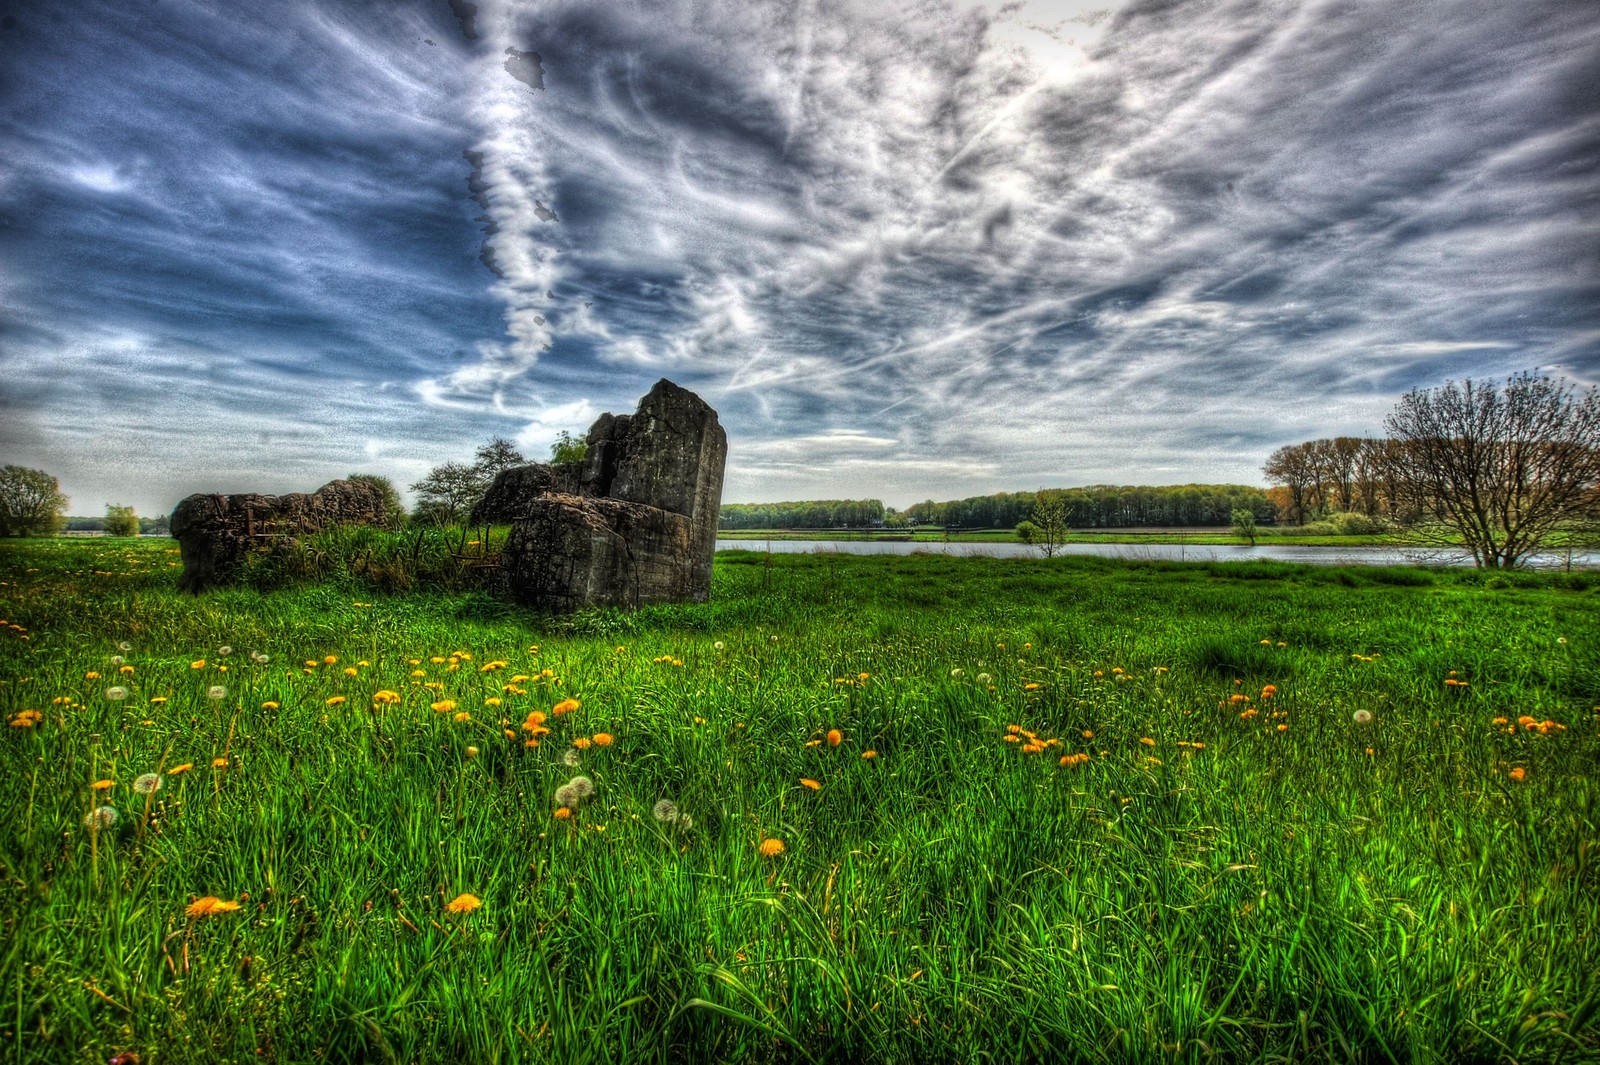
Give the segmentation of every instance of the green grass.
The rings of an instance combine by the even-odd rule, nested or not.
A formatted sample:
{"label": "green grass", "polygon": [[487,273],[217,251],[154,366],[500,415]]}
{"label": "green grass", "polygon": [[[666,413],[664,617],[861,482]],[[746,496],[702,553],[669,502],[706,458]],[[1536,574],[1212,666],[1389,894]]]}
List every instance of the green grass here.
{"label": "green grass", "polygon": [[[90,1061],[133,1050],[145,1064],[195,1061],[1593,1061],[1600,1057],[1600,780],[1600,578],[1459,571],[983,558],[718,555],[711,603],[544,620],[470,591],[378,593],[388,568],[320,583],[177,597],[170,541],[93,540],[0,544],[0,711],[39,710],[39,723],[0,734],[0,1061]],[[570,822],[553,818],[552,792],[580,770],[597,790]],[[523,719],[570,696],[583,703],[529,749]],[[242,902],[237,912],[189,918],[185,907],[201,895]],[[570,740],[602,731],[616,738],[565,767]],[[121,813],[114,829],[91,834],[83,818],[101,800]],[[652,819],[663,796],[694,818],[687,832]],[[131,782],[158,769],[168,776],[148,804]],[[1493,722],[1522,715],[1566,726],[1543,732]],[[1009,725],[1061,743],[1030,754]],[[445,911],[462,892],[483,899],[475,913]],[[379,689],[400,692],[400,704],[373,710]],[[757,853],[763,838],[786,843],[781,858]]]}

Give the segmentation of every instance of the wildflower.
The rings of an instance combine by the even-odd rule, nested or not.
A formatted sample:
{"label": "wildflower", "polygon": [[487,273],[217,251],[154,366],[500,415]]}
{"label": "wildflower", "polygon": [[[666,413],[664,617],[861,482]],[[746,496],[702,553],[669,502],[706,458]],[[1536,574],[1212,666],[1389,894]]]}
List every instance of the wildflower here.
{"label": "wildflower", "polygon": [[716,641],[713,646],[715,651],[721,652],[725,649],[725,645],[723,641]]}
{"label": "wildflower", "polygon": [[95,782],[91,785],[92,789],[96,791],[105,791],[110,789],[115,786],[115,781],[111,779],[102,779]]}
{"label": "wildflower", "polygon": [[470,913],[481,907],[482,903],[478,897],[468,893],[462,893],[446,905],[445,909],[451,913]]}
{"label": "wildflower", "polygon": [[324,657],[323,662],[328,665],[332,665],[337,663],[338,657],[330,654]]}
{"label": "wildflower", "polygon": [[130,665],[124,665],[119,667],[118,672],[123,675],[130,675],[135,672],[135,668]]}
{"label": "wildflower", "polygon": [[265,701],[261,704],[261,708],[265,710],[275,710],[279,709],[279,702],[268,700],[270,701]]}
{"label": "wildflower", "polygon": [[110,664],[114,666],[120,666],[124,664],[125,658],[121,655],[113,655],[109,660]]}
{"label": "wildflower", "polygon": [[1145,745],[1153,747],[1155,746],[1157,741],[1150,737],[1141,737],[1140,742]]}
{"label": "wildflower", "polygon": [[826,735],[827,742],[830,746],[837,747],[842,743],[842,732],[837,729],[830,729]]}
{"label": "wildflower", "polygon": [[1514,780],[1521,781],[1525,779],[1525,770],[1521,767],[1517,767],[1512,769],[1509,773],[1510,778]]}
{"label": "wildflower", "polygon": [[1030,682],[1023,685],[1023,691],[1034,691],[1039,689],[1040,685],[1036,682]]}
{"label": "wildflower", "polygon": [[981,685],[988,685],[992,680],[991,675],[985,672],[979,673],[975,679]]}
{"label": "wildflower", "polygon": [[223,755],[212,759],[211,764],[213,768],[226,768],[229,764],[229,759]]}
{"label": "wildflower", "polygon": [[1373,714],[1368,709],[1359,709],[1353,713],[1352,718],[1355,723],[1359,725],[1364,725],[1370,723],[1373,718]]}
{"label": "wildflower", "polygon": [[799,783],[812,790],[820,790],[821,784],[816,780],[809,778],[800,778]]}
{"label": "wildflower", "polygon": [[219,685],[215,685],[208,688],[207,693],[207,697],[214,701],[219,701],[226,697],[226,687]]}
{"label": "wildflower", "polygon": [[231,646],[224,645],[218,648],[218,655],[225,657],[233,653]]}
{"label": "wildflower", "polygon": [[661,799],[653,806],[652,815],[658,821],[664,823],[671,823],[677,821],[681,814],[675,803],[668,799]]}
{"label": "wildflower", "polygon": [[329,698],[325,701],[325,705],[332,707],[341,705],[346,701],[346,697],[342,696],[334,696]]}
{"label": "wildflower", "polygon": [[763,839],[759,846],[759,853],[765,857],[776,857],[782,855],[786,848],[782,840],[775,838]]}
{"label": "wildflower", "polygon": [[373,700],[375,704],[384,705],[393,705],[398,703],[402,700],[399,694],[391,690],[379,690],[373,694]]}
{"label": "wildflower", "polygon": [[1270,639],[1262,639],[1260,642],[1261,645],[1266,646],[1271,646],[1272,642]]}
{"label": "wildflower", "polygon": [[121,686],[114,686],[105,690],[105,698],[111,701],[120,701],[126,698],[128,694],[128,688]]}
{"label": "wildflower", "polygon": [[85,680],[96,680],[100,678],[100,673],[93,671],[85,673]]}
{"label": "wildflower", "polygon": [[611,746],[615,739],[611,734],[604,732],[600,732],[592,735],[592,741],[596,746],[605,747]]}
{"label": "wildflower", "polygon": [[435,712],[442,713],[451,711],[455,709],[457,704],[451,700],[440,700],[430,704],[430,708]]}
{"label": "wildflower", "polygon": [[578,737],[573,740],[573,746],[579,750],[587,750],[591,745],[591,740],[585,737]]}
{"label": "wildflower", "polygon": [[475,758],[479,753],[479,747],[469,745],[465,750],[466,756],[469,758]]}
{"label": "wildflower", "polygon": [[1289,725],[1285,723],[1280,723],[1277,727],[1277,731],[1282,732],[1289,730]]}
{"label": "wildflower", "polygon": [[179,775],[193,768],[193,763],[183,763],[172,767],[167,770],[167,775],[172,776]]}
{"label": "wildflower", "polygon": [[866,672],[860,672],[856,678],[858,682],[864,682],[868,680],[870,676],[870,674]]}
{"label": "wildflower", "polygon": [[111,806],[98,806],[83,818],[83,826],[90,831],[107,831],[115,826],[119,818],[117,811]]}
{"label": "wildflower", "polygon": [[871,748],[862,753],[861,758],[869,760],[877,757],[877,752]]}
{"label": "wildflower", "polygon": [[571,779],[568,784],[580,798],[587,798],[595,792],[595,785],[589,777],[580,775]]}
{"label": "wildflower", "polygon": [[573,810],[567,805],[563,805],[556,808],[553,812],[553,817],[558,820],[567,820],[571,818]]}
{"label": "wildflower", "polygon": [[576,768],[580,763],[581,757],[578,750],[574,748],[569,748],[562,756],[563,763],[569,768]]}
{"label": "wildflower", "polygon": [[1375,753],[1374,748],[1368,746],[1365,750],[1365,754],[1372,757]]}
{"label": "wildflower", "polygon": [[453,720],[458,723],[463,723],[471,720],[471,716],[469,712],[463,711],[459,711],[453,715]]}
{"label": "wildflower", "polygon": [[1277,689],[1273,684],[1268,684],[1263,687],[1261,694],[1261,699],[1268,699],[1273,697],[1277,693]]}
{"label": "wildflower", "polygon": [[1103,678],[1103,671],[1097,670],[1093,672],[1093,677],[1098,678]]}
{"label": "wildflower", "polygon": [[485,706],[498,707],[502,705],[503,700],[497,696],[492,696],[485,699]]}
{"label": "wildflower", "polygon": [[136,793],[146,795],[152,794],[161,788],[163,781],[160,774],[152,772],[139,775],[132,783],[132,788]]}
{"label": "wildflower", "polygon": [[353,677],[358,676],[359,670],[354,667],[346,667],[343,672],[345,676]]}
{"label": "wildflower", "polygon": [[119,651],[126,653],[132,650],[132,643],[123,640],[116,645]]}
{"label": "wildflower", "polygon": [[964,671],[959,667],[951,669],[950,676],[953,679],[958,679],[964,675]]}
{"label": "wildflower", "polygon": [[189,667],[194,670],[199,670],[205,668],[206,662],[204,659],[192,661]]}
{"label": "wildflower", "polygon": [[579,709],[581,705],[580,701],[574,698],[569,698],[559,702],[552,707],[551,713],[555,716],[561,716],[567,713],[575,711]]}
{"label": "wildflower", "polygon": [[196,900],[187,907],[185,912],[187,916],[194,918],[235,911],[240,908],[240,903],[236,901],[226,901],[214,896],[204,896]]}

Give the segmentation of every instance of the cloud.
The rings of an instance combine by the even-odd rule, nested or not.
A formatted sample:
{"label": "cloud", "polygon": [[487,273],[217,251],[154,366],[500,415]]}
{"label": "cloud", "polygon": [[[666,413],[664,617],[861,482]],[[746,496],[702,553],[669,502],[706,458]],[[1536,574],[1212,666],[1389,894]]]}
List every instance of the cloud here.
{"label": "cloud", "polygon": [[[890,502],[1067,483],[1259,479],[1260,462],[1278,444],[1328,433],[1377,431],[1395,397],[1410,388],[1555,364],[1577,381],[1600,380],[1600,233],[1591,208],[1600,178],[1600,10],[1557,0],[1368,6],[1283,0],[925,3],[556,0],[334,9],[280,0],[253,22],[178,3],[161,19],[93,3],[68,34],[42,4],[24,5],[1,79],[0,148],[7,156],[0,293],[14,310],[0,402],[31,415],[1,438],[22,453],[88,469],[61,417],[105,421],[129,398],[172,416],[211,380],[227,400],[187,426],[212,441],[264,403],[286,422],[312,426],[330,391],[359,389],[364,407],[320,428],[337,448],[394,439],[376,455],[424,468],[504,432],[537,450],[602,409],[626,410],[664,373],[717,405],[732,438],[727,499],[883,494]],[[321,446],[297,443],[269,453],[296,470]]]}

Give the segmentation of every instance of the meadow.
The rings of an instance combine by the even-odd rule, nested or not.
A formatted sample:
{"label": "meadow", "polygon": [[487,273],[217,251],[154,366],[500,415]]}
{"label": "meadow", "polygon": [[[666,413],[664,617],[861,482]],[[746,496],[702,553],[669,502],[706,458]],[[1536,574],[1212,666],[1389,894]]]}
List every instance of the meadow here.
{"label": "meadow", "polygon": [[0,544],[0,928],[0,1059],[21,1062],[1165,1061],[1600,1061],[1600,575],[1025,559],[718,554],[711,603],[543,619],[471,590],[386,592],[345,569],[317,580],[178,597],[172,540],[102,540]]}

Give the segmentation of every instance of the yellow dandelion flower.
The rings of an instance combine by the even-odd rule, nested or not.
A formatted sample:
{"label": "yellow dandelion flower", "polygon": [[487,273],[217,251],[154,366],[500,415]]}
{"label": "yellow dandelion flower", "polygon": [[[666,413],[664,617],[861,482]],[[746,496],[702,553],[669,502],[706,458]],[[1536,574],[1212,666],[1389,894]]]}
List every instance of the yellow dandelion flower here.
{"label": "yellow dandelion flower", "polygon": [[568,698],[559,702],[552,708],[551,713],[555,716],[560,716],[578,710],[581,705],[580,701],[574,698]]}
{"label": "yellow dandelion flower", "polygon": [[342,696],[333,696],[324,701],[326,706],[336,706],[341,705],[346,701],[346,697]]}
{"label": "yellow dandelion flower", "polygon": [[440,700],[430,704],[430,707],[434,712],[443,713],[451,711],[455,709],[457,704],[451,700]]}
{"label": "yellow dandelion flower", "polygon": [[203,669],[206,665],[206,660],[200,659],[201,660],[196,660],[190,663],[190,669],[197,670]]}
{"label": "yellow dandelion flower", "polygon": [[338,660],[338,656],[329,654],[322,659],[324,664],[331,665],[336,664]]}
{"label": "yellow dandelion flower", "polygon": [[862,753],[861,758],[870,760],[877,757],[877,752],[871,748]]}
{"label": "yellow dandelion flower", "polygon": [[471,716],[469,712],[461,711],[453,714],[453,720],[459,723],[463,722],[467,722],[471,720]]}
{"label": "yellow dandelion flower", "polygon": [[830,729],[826,735],[827,742],[830,746],[837,747],[842,743],[842,732],[838,729]]}
{"label": "yellow dandelion flower", "polygon": [[592,742],[586,737],[577,737],[572,741],[575,748],[582,750],[589,748]]}
{"label": "yellow dandelion flower", "polygon": [[172,776],[178,775],[188,771],[193,768],[193,763],[183,763],[166,770],[167,775]]}
{"label": "yellow dandelion flower", "polygon": [[1141,737],[1140,741],[1143,745],[1154,747],[1157,742],[1154,738],[1148,737]]}
{"label": "yellow dandelion flower", "polygon": [[781,839],[773,838],[763,839],[759,846],[759,853],[765,857],[776,857],[782,855],[787,848]]}
{"label": "yellow dandelion flower", "polygon": [[1510,778],[1514,780],[1521,781],[1525,779],[1525,770],[1521,767],[1516,767],[1511,770],[1509,774]]}
{"label": "yellow dandelion flower", "polygon": [[498,707],[502,705],[502,699],[497,696],[493,696],[485,698],[485,706]]}
{"label": "yellow dandelion flower", "polygon": [[393,705],[399,703],[401,699],[400,695],[394,691],[384,689],[374,693],[373,700],[375,704],[386,705]]}
{"label": "yellow dandelion flower", "polygon": [[604,732],[600,732],[593,735],[592,740],[596,746],[605,747],[611,746],[615,739],[611,734]]}
{"label": "yellow dandelion flower", "polygon": [[808,778],[800,778],[799,783],[812,790],[821,790],[821,784],[816,780]]}
{"label": "yellow dandelion flower", "polygon": [[481,899],[469,893],[464,893],[459,895],[445,906],[446,912],[462,914],[470,913],[480,908],[482,904]]}
{"label": "yellow dandelion flower", "polygon": [[115,781],[111,779],[103,779],[94,782],[91,786],[94,791],[104,791],[114,787]]}
{"label": "yellow dandelion flower", "polygon": [[272,710],[279,709],[279,705],[276,701],[272,701],[264,701],[261,705],[261,709]]}
{"label": "yellow dandelion flower", "polygon": [[226,768],[229,764],[229,759],[226,757],[220,756],[213,759],[211,763],[213,768]]}

